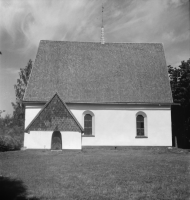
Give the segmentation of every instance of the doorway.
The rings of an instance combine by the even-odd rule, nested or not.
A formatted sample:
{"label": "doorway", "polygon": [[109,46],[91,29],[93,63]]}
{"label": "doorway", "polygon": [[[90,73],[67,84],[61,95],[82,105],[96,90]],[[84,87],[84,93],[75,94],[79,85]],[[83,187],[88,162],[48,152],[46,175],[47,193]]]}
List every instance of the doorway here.
{"label": "doorway", "polygon": [[62,150],[62,139],[60,131],[54,131],[52,135],[51,149],[54,150]]}

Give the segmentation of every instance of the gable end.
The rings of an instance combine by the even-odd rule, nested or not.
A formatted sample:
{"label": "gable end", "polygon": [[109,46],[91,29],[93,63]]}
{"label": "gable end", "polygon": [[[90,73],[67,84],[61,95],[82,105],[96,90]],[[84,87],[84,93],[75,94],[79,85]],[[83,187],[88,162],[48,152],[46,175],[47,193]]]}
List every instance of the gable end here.
{"label": "gable end", "polygon": [[74,116],[66,105],[61,99],[57,93],[56,93],[43,108],[32,121],[25,130],[25,132],[34,131],[57,131],[55,130],[64,131],[71,131],[84,132],[84,131],[80,124]]}

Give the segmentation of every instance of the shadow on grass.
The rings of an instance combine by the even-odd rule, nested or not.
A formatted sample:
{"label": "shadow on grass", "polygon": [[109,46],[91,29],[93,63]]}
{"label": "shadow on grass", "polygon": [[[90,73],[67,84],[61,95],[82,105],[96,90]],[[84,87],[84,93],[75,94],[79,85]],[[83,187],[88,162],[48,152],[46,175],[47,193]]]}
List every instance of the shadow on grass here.
{"label": "shadow on grass", "polygon": [[22,181],[14,179],[11,179],[7,177],[0,177],[0,199],[3,200],[39,200],[39,199],[35,197],[31,197],[27,196],[27,190]]}

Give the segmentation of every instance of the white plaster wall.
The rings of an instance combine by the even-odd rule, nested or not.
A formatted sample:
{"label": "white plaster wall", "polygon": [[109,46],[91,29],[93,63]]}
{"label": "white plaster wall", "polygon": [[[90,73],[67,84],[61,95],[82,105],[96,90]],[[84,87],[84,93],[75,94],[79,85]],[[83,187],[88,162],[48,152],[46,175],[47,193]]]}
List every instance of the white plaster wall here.
{"label": "white plaster wall", "polygon": [[[142,106],[120,105],[87,105],[67,104],[81,125],[83,126],[83,120],[82,115],[84,111],[88,110],[93,112],[95,116],[95,126],[94,131],[95,137],[82,137],[82,146],[172,146],[171,119],[171,112],[169,106]],[[147,117],[147,128],[148,138],[135,138],[136,134],[136,113],[140,111],[146,113]],[[63,148],[67,149],[71,149],[75,147],[80,150],[81,146],[79,144],[79,137],[81,141],[81,134],[77,133],[75,136],[73,132],[62,132]],[[27,106],[25,113],[25,127],[28,125],[41,109],[42,107],[38,106],[38,107]],[[25,134],[26,141],[23,142],[32,148],[43,144],[34,144],[35,138],[33,134],[31,137]],[[37,138],[43,136],[36,136]],[[51,145],[51,141],[49,144]]]}
{"label": "white plaster wall", "polygon": [[26,106],[25,109],[25,128],[26,128],[38,113],[42,108],[44,106]]}
{"label": "white plaster wall", "polygon": [[29,149],[51,149],[51,143],[52,135],[53,131],[30,131],[29,135],[28,133],[25,133],[24,136],[24,147],[28,148]]}
{"label": "white plaster wall", "polygon": [[62,149],[81,149],[82,144],[81,139],[81,133],[77,132],[65,132],[61,131],[62,139]]}
{"label": "white plaster wall", "polygon": [[[89,110],[93,112],[95,116],[95,137],[82,137],[82,146],[172,146],[171,119],[171,114],[170,107],[150,107],[146,107],[122,106],[112,105],[114,106],[91,106],[69,105],[70,109],[77,119],[83,127],[83,122],[82,115],[84,111]],[[146,113],[147,117],[147,134],[148,138],[136,138],[136,113],[140,111]]]}
{"label": "white plaster wall", "polygon": [[[24,138],[24,147],[26,147],[28,149],[51,149],[51,143],[53,131],[30,131],[30,133],[25,133]],[[61,132],[62,138],[62,149],[81,149],[81,133],[77,132]]]}
{"label": "white plaster wall", "polygon": [[[24,146],[30,149],[42,149],[46,148],[47,149],[51,149],[51,142],[53,131],[30,131],[29,135],[28,133],[25,133],[24,136]],[[81,133],[77,132],[61,132],[62,136],[62,148],[65,149],[81,149],[81,143],[82,145],[81,138]],[[25,111],[25,129],[36,116],[42,108],[44,106],[26,106]]]}

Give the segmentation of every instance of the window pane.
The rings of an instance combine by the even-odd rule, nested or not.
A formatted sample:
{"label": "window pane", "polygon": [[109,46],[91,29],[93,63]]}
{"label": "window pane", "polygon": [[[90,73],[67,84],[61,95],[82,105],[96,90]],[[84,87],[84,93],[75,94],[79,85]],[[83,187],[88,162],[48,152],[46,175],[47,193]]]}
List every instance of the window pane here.
{"label": "window pane", "polygon": [[142,115],[138,115],[137,117],[137,121],[139,122],[141,122],[139,121],[144,122],[144,117]]}
{"label": "window pane", "polygon": [[144,128],[144,122],[140,122],[140,128]]}
{"label": "window pane", "polygon": [[137,122],[137,128],[144,128],[144,122]]}
{"label": "window pane", "polygon": [[144,117],[142,115],[138,115],[136,119],[137,121],[137,135],[140,136],[144,136]]}
{"label": "window pane", "polygon": [[86,114],[85,116],[85,120],[92,120],[92,116],[90,114]]}
{"label": "window pane", "polygon": [[92,127],[92,121],[85,121],[85,122],[84,126],[87,127]]}
{"label": "window pane", "polygon": [[85,128],[84,131],[85,135],[92,135],[92,128]]}
{"label": "window pane", "polygon": [[144,123],[142,122],[137,122],[137,128],[144,128]]}
{"label": "window pane", "polygon": [[92,116],[90,114],[86,114],[84,117],[84,134],[87,135],[92,135]]}
{"label": "window pane", "polygon": [[144,129],[138,128],[137,131],[137,135],[140,136],[144,136]]}
{"label": "window pane", "polygon": [[140,129],[137,129],[137,135],[140,135],[141,133]]}

